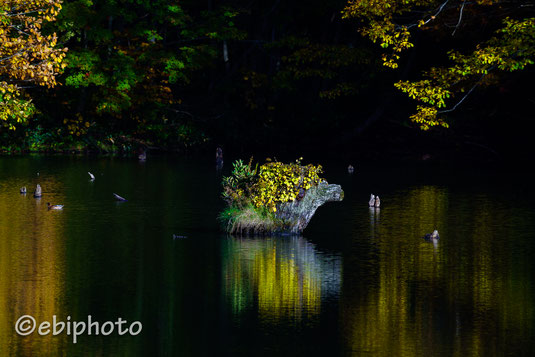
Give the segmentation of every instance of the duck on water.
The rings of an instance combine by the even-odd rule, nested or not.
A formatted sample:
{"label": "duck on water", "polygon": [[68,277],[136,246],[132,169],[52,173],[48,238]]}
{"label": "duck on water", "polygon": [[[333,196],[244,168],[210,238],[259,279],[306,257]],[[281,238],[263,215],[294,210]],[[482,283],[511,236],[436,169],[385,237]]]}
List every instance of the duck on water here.
{"label": "duck on water", "polygon": [[49,201],[47,204],[48,210],[59,210],[63,209],[64,205],[51,205]]}
{"label": "duck on water", "polygon": [[374,196],[376,195],[371,194],[369,202],[369,207],[374,208],[379,208],[380,206],[380,200],[379,196]]}
{"label": "duck on water", "polygon": [[432,233],[428,233],[424,235],[423,239],[429,242],[436,242],[440,239],[439,235],[438,230],[434,230]]}
{"label": "duck on water", "polygon": [[42,196],[42,190],[40,185],[38,183],[34,192],[34,197],[37,198],[43,197]]}

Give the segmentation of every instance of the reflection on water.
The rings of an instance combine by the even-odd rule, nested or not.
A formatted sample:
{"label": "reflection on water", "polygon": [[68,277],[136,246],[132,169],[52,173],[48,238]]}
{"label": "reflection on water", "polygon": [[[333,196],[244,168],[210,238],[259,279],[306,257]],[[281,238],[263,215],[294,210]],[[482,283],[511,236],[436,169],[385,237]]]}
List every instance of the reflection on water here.
{"label": "reflection on water", "polygon": [[[360,175],[329,177],[330,182],[341,182],[346,194],[345,201],[320,208],[305,232],[307,237],[254,238],[221,237],[216,217],[223,204],[219,198],[221,174],[214,172],[211,156],[205,165],[195,160],[153,159],[141,165],[135,160],[72,158],[0,158],[0,356],[126,356],[299,355],[456,356],[531,355],[535,347],[535,213],[532,197],[517,178],[508,178],[513,183],[487,182],[483,175],[458,187],[453,183],[403,183],[396,174],[377,172],[372,184]],[[123,319],[143,322],[143,332],[137,336],[82,336],[74,346],[67,336],[16,336],[13,326],[18,316],[31,313],[39,321],[70,315],[80,321],[90,314],[98,321]],[[381,193],[381,209],[368,209],[368,192]],[[421,238],[437,228],[441,239],[435,246]],[[43,199],[35,200],[30,193],[38,182],[43,188]],[[118,191],[130,200],[117,205],[110,193]],[[63,211],[47,211],[47,202],[66,205]],[[19,194],[20,186],[27,186],[30,192],[25,196]],[[88,181],[87,170],[97,175],[95,182]],[[172,239],[174,233],[188,239]],[[412,180],[422,177],[413,172]]]}
{"label": "reflection on water", "polygon": [[[64,254],[62,242],[56,239],[62,232],[64,224],[63,212],[48,212],[45,201],[33,198],[32,193],[21,195],[18,189],[28,183],[15,180],[0,181],[0,214],[2,224],[0,226],[0,312],[0,356],[29,356],[36,355],[31,351],[40,351],[44,354],[53,355],[61,355],[58,344],[50,342],[59,338],[48,336],[34,339],[12,338],[14,322],[22,315],[31,314],[38,320],[49,319],[60,310],[65,270]],[[61,185],[52,178],[41,180],[49,191],[59,192],[52,197],[61,199]]]}
{"label": "reflection on water", "polygon": [[262,321],[276,323],[282,319],[299,320],[305,315],[308,319],[320,314],[322,299],[337,297],[339,293],[341,277],[341,262],[339,257],[324,255],[316,251],[314,245],[300,237],[239,238],[229,237],[224,246],[223,274],[225,294],[234,314],[257,307],[259,316]]}
{"label": "reflection on water", "polygon": [[375,238],[377,233],[376,230],[377,227],[380,222],[380,208],[370,207],[369,206],[370,226],[370,236]]}
{"label": "reflection on water", "polygon": [[[372,268],[362,262],[359,267],[374,274],[371,283],[364,285],[359,278],[366,273],[344,265],[344,287],[342,295],[343,316],[347,349],[355,355],[366,353],[383,356],[399,355],[404,356],[423,355],[494,355],[512,351],[524,353],[532,347],[523,345],[527,336],[533,336],[533,323],[535,319],[535,307],[533,291],[533,275],[527,271],[532,264],[514,258],[515,237],[521,237],[528,232],[529,214],[518,207],[510,207],[506,209],[486,195],[470,196],[450,195],[446,189],[429,186],[422,186],[402,191],[381,209],[381,221],[377,223],[376,214],[370,214],[371,237],[374,251],[367,262]],[[437,245],[425,241],[420,237],[436,228],[440,231],[441,239]]]}

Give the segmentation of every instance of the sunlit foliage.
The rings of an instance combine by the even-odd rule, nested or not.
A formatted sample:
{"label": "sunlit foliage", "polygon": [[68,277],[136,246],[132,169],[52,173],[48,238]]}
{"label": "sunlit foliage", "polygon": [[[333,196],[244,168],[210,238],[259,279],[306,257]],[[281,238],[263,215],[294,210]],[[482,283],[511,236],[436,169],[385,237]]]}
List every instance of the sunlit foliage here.
{"label": "sunlit foliage", "polygon": [[61,0],[11,0],[0,2],[0,123],[12,129],[16,129],[16,124],[25,121],[36,111],[30,99],[21,89],[33,85],[37,85],[51,88],[56,85],[56,77],[66,65],[62,62],[65,56],[66,49],[58,49],[57,37],[55,33],[48,35],[43,34],[42,27],[47,22],[55,21],[56,17],[61,9]]}
{"label": "sunlit foliage", "polygon": [[246,164],[239,160],[233,163],[233,170],[231,175],[223,178],[223,199],[228,203],[228,207],[220,214],[220,218],[224,224],[226,229],[229,233],[242,234],[258,234],[271,233],[282,229],[283,223],[276,215],[277,209],[280,204],[303,198],[307,190],[316,185],[322,180],[319,176],[322,172],[322,167],[310,164],[305,166],[301,164],[301,158],[293,163],[286,164],[268,159],[266,163],[260,166],[258,164],[253,168],[252,159]]}
{"label": "sunlit foliage", "polygon": [[252,168],[252,159],[248,164],[244,164],[240,159],[233,164],[234,168],[231,176],[223,178],[223,196],[232,207],[232,205],[242,207],[251,203],[254,207],[267,209],[270,212],[276,212],[278,204],[295,200],[303,190],[305,191],[318,184],[322,179],[318,176],[323,172],[321,165],[316,166],[311,164],[304,166],[301,163],[300,159],[292,163],[287,164],[276,161],[267,160],[269,161],[259,167]]}
{"label": "sunlit foliage", "polygon": [[259,170],[258,179],[253,192],[252,200],[255,207],[266,207],[269,211],[276,212],[278,203],[291,202],[298,198],[301,190],[307,190],[316,185],[322,180],[319,176],[322,172],[321,164],[317,166],[310,164],[303,167],[300,160],[296,160],[296,162],[287,164],[279,162],[268,162],[261,166]]}
{"label": "sunlit foliage", "polygon": [[[402,52],[414,46],[411,36],[415,31],[427,31],[435,34],[436,38],[443,37],[445,32],[450,32],[453,37],[458,30],[462,31],[463,22],[472,20],[492,11],[495,18],[502,18],[501,26],[489,37],[484,33],[480,34],[481,42],[476,45],[473,51],[467,53],[451,50],[446,54],[451,64],[443,67],[433,67],[423,74],[424,79],[417,81],[401,81],[395,84],[397,88],[419,102],[416,113],[409,118],[425,131],[434,126],[449,127],[442,115],[455,110],[475,88],[491,82],[487,77],[502,72],[510,72],[523,69],[535,61],[535,18],[525,17],[517,4],[506,4],[502,1],[482,0],[473,2],[459,1],[396,0],[390,1],[373,1],[351,0],[343,11],[344,18],[358,18],[364,21],[361,33],[380,45],[386,51],[382,57],[384,65],[391,68],[398,68]],[[516,18],[509,17],[517,11]]]}

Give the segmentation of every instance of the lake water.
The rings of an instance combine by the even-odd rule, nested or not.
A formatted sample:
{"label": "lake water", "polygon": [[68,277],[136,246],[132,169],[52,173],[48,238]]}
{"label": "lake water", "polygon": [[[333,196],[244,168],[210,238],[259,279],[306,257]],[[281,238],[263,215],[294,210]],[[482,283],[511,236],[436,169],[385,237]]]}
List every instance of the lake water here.
{"label": "lake water", "polygon": [[[458,356],[531,355],[535,354],[535,210],[531,176],[504,172],[396,167],[379,168],[356,166],[356,173],[348,176],[343,165],[326,165],[326,179],[342,185],[346,200],[321,207],[302,237],[242,238],[222,234],[216,218],[224,203],[219,199],[221,175],[211,164],[211,159],[151,158],[143,164],[131,159],[23,156],[0,158],[0,356],[363,356]],[[73,344],[73,333],[20,336],[15,333],[15,324],[22,315],[32,315],[38,324],[44,321],[88,321],[88,315],[102,325],[107,321],[141,322],[143,330],[137,335],[118,335],[118,325],[110,335],[81,334]],[[382,207],[376,211],[366,207],[371,192],[381,195]],[[438,228],[441,238],[438,244],[427,243],[420,237]],[[43,187],[43,197],[35,200],[31,193],[38,182]],[[46,202],[66,205],[63,211],[47,211]],[[128,202],[115,202],[112,192],[127,198]],[[20,186],[27,186],[29,194],[19,195]],[[87,171],[94,173],[97,179],[91,183]],[[228,162],[222,174],[230,171]]]}

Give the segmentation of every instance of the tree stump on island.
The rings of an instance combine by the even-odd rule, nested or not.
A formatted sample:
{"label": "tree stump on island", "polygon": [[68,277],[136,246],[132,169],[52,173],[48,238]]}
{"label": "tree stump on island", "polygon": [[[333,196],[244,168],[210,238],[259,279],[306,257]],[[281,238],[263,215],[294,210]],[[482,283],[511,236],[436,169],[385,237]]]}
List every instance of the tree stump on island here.
{"label": "tree stump on island", "polygon": [[281,233],[300,234],[307,226],[318,208],[327,202],[343,201],[344,193],[340,185],[332,184],[322,181],[318,185],[306,190],[302,199],[279,204],[275,217],[281,221],[282,226]]}

